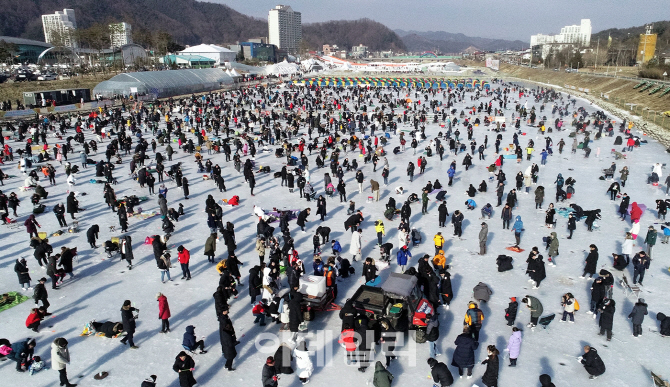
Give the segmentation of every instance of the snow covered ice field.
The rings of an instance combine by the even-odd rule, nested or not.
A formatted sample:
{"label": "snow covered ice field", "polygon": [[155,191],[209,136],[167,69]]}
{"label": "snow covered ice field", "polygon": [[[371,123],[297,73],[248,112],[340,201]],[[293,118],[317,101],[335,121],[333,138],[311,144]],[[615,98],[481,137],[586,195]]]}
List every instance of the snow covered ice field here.
{"label": "snow covered ice field", "polygon": [[[190,199],[185,201],[179,188],[166,181],[169,208],[183,202],[185,209],[168,246],[185,245],[191,252],[192,281],[183,281],[173,253],[172,282],[161,284],[150,245],[142,245],[146,236],[161,233],[159,216],[146,220],[129,219],[135,259],[131,272],[118,258],[110,262],[101,248],[92,251],[84,234],[91,224],[100,224],[99,244],[121,233],[110,233],[107,225],[118,225],[118,216],[106,207],[102,194],[104,185],[87,183],[95,174],[95,168],[82,169],[78,175],[76,190],[88,194],[78,198],[85,211],[78,215],[81,233],[49,238],[55,253],[63,246],[79,247],[74,280],[66,279],[60,290],[51,290],[47,282],[52,315],[45,320],[36,335],[23,324],[34,304],[31,299],[0,314],[0,335],[14,343],[34,336],[37,341],[36,352],[51,368],[50,345],[57,336],[68,339],[72,362],[67,371],[71,382],[86,386],[139,386],[148,375],[157,374],[157,386],[178,386],[177,374],[171,369],[186,326],[195,325],[197,337],[203,336],[209,353],[193,356],[196,366],[194,374],[199,386],[261,386],[261,369],[279,342],[262,341],[267,345],[261,352],[254,343],[261,333],[279,334],[279,325],[254,326],[247,290],[248,270],[259,261],[255,249],[256,220],[252,206],[298,209],[312,207],[306,235],[291,221],[291,229],[308,274],[312,274],[312,236],[319,223],[315,203],[299,199],[298,190],[291,194],[272,176],[286,160],[271,153],[258,153],[255,166],[271,166],[272,174],[256,174],[256,197],[250,197],[248,185],[221,153],[210,157],[222,167],[228,191],[220,194],[211,180],[203,182],[191,155],[178,151],[166,167],[179,161],[191,185]],[[585,159],[581,150],[571,155],[570,116],[565,122],[567,130],[551,132],[555,152],[540,169],[538,184],[546,187],[544,210],[553,200],[557,173],[576,178],[576,194],[558,208],[575,202],[585,210],[601,208],[600,229],[588,233],[582,219],[572,239],[567,240],[567,219],[557,215],[557,228],[551,231],[544,226],[544,211],[535,210],[533,189],[530,194],[518,193],[519,206],[513,212],[525,221],[520,254],[504,249],[515,242],[512,231],[503,230],[493,182],[489,182],[486,167],[493,162],[495,133],[482,125],[475,128],[475,138],[479,146],[487,133],[489,137],[486,162],[473,157],[473,166],[467,173],[461,164],[465,152],[457,155],[457,173],[453,187],[446,187],[449,213],[459,209],[464,213],[463,240],[451,239],[452,225],[438,230],[437,205],[432,194],[428,215],[421,215],[420,202],[412,205],[411,226],[422,232],[423,244],[411,248],[413,266],[423,254],[433,255],[432,237],[440,230],[447,240],[445,249],[455,295],[450,310],[440,309],[439,361],[449,364],[473,288],[481,280],[494,291],[489,303],[480,306],[485,315],[472,380],[458,379],[458,370],[450,366],[456,386],[480,385],[487,345],[495,344],[501,353],[499,386],[538,386],[538,375],[548,372],[557,386],[650,386],[650,370],[670,378],[666,340],[649,330],[658,330],[656,312],[670,313],[670,300],[661,292],[669,286],[668,246],[657,242],[641,295],[649,306],[641,338],[632,338],[632,326],[627,317],[635,301],[626,297],[618,284],[613,288],[616,307],[612,342],[598,335],[597,321],[587,315],[592,281],[579,278],[590,243],[596,244],[600,252],[598,268],[611,266],[611,252],[619,253],[624,234],[631,223],[620,221],[617,212],[619,200],[612,202],[606,192],[611,182],[597,179],[613,160],[613,136],[593,141],[591,157]],[[244,262],[239,298],[231,301],[230,315],[240,341],[233,374],[224,369],[212,296],[218,283],[218,273],[202,252],[208,233],[203,205],[208,193],[218,200],[240,195],[240,207],[224,207],[224,220],[235,224],[238,257]],[[398,215],[390,222],[381,215],[390,194],[396,196],[399,208],[410,192],[419,193],[428,180],[448,183],[446,172],[454,155],[429,157],[427,172],[421,176],[417,167],[414,182],[409,185],[405,170],[409,161],[417,162],[407,141],[407,151],[395,156],[390,151],[399,143],[396,135],[386,147],[391,168],[388,187],[382,187],[380,201],[368,203],[370,177],[383,184],[380,167],[374,174],[372,164],[358,163],[365,175],[364,194],[358,194],[353,172],[346,173],[347,195],[364,214],[363,257],[379,258],[373,221],[383,218],[387,233],[384,240],[394,244],[391,267],[381,271],[382,279],[399,270],[396,264]],[[341,322],[336,312],[320,312],[308,325],[308,340],[315,368],[311,382],[315,386],[338,384],[363,386],[372,379],[374,362],[364,375],[344,363],[345,350],[338,345]],[[627,160],[617,160],[617,173],[626,164],[632,172],[624,189],[634,201],[647,205],[634,253],[642,249],[647,227],[657,221],[654,199],[666,198],[664,188],[645,184],[653,163],[669,161],[664,147],[648,137],[649,143],[627,153]],[[544,314],[557,313],[548,330],[527,328],[529,309],[520,304],[515,326],[523,327],[523,341],[517,367],[511,369],[502,354],[511,332],[503,316],[510,296],[520,299],[526,294],[538,297],[543,304]],[[12,230],[3,225],[0,232],[3,248],[0,263],[0,292],[21,290],[13,269],[16,258],[26,256],[33,286],[46,272],[37,266],[24,226]],[[120,321],[120,307],[127,298],[140,310],[134,342],[141,348],[132,350],[115,339],[79,335],[88,321]],[[418,344],[412,359],[402,356],[389,367],[395,386],[431,386],[427,344]],[[527,252],[536,245],[548,261],[542,238],[556,230],[561,241],[556,267],[546,266],[547,277],[538,290],[531,290],[525,274]],[[41,181],[49,193],[46,213],[36,216],[43,230],[51,234],[59,225],[51,209],[66,196],[64,167],[57,165],[56,187]],[[350,233],[343,228],[347,206],[335,197],[327,199],[328,213],[324,224],[332,229],[331,238],[341,241],[344,256],[349,258]],[[0,363],[6,385],[58,386],[58,373],[50,369],[32,376],[16,373],[13,360]],[[506,193],[514,186],[515,175],[536,161],[545,142],[535,129],[522,124],[520,142],[524,149],[529,138],[534,139],[537,151],[530,162],[505,159]],[[576,359],[585,344],[597,349],[608,371],[593,382]],[[128,176],[128,156],[115,172],[117,197],[149,194]],[[489,225],[488,255],[477,256],[481,206],[488,202],[495,206]],[[18,221],[21,225],[31,212],[30,194],[18,191],[24,179],[20,176],[5,181],[3,193],[17,192],[22,201]],[[360,261],[353,264],[357,274],[339,283],[338,305],[343,305],[362,283]],[[574,324],[560,323],[562,294],[572,292],[581,305]],[[169,334],[161,335],[156,292],[167,295],[172,314]],[[477,210],[465,211],[465,191],[470,183],[476,187],[486,178],[489,192],[476,194]],[[324,193],[323,176],[329,169],[315,169],[316,153],[309,157],[312,184],[319,195]],[[498,274],[495,260],[499,253],[514,256],[514,270]],[[443,129],[432,123],[425,125],[428,138],[418,145],[420,150]],[[280,375],[279,387],[301,385],[296,375]],[[140,205],[144,211],[159,211],[156,195]],[[599,108],[579,99],[576,104],[591,113]],[[15,162],[1,167],[6,174],[17,174]],[[456,105],[458,111],[472,105],[468,92],[464,101]],[[226,256],[222,238],[217,247],[217,260]],[[316,362],[331,348],[332,355],[324,366]],[[513,130],[505,131],[503,145],[512,143]],[[100,370],[110,374],[100,382],[92,378]],[[392,192],[398,185],[408,189],[401,197]],[[557,144],[562,137],[567,144],[561,156]],[[102,159],[107,140],[99,146],[97,160]],[[79,145],[69,160],[78,165]],[[550,106],[537,116],[547,115],[553,127]],[[534,102],[523,96],[520,103],[532,107]],[[632,264],[624,272],[632,282]],[[514,112],[513,102],[505,112],[508,117]],[[378,345],[375,360],[384,360]],[[467,138],[465,127],[459,126],[461,137]],[[341,157],[358,157],[358,151]],[[483,96],[476,104],[491,100]],[[414,345],[411,333],[405,339]]]}

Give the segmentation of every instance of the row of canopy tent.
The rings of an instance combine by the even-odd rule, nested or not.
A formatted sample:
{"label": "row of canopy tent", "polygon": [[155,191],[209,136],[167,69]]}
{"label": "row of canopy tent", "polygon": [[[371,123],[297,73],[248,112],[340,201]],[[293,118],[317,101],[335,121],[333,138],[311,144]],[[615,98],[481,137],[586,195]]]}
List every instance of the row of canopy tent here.
{"label": "row of canopy tent", "polygon": [[401,87],[410,86],[416,88],[449,89],[490,89],[490,85],[486,80],[472,79],[473,78],[461,79],[431,78],[400,78],[378,77],[316,77],[314,78],[294,80],[293,83],[297,85],[322,86],[360,86]]}

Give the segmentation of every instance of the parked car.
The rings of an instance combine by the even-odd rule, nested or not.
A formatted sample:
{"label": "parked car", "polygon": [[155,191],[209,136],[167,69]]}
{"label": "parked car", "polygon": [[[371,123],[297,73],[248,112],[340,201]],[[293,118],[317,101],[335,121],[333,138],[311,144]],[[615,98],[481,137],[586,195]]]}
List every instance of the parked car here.
{"label": "parked car", "polygon": [[366,314],[368,318],[386,322],[398,332],[405,332],[409,330],[415,330],[415,341],[419,343],[425,342],[426,331],[428,316],[435,313],[434,306],[425,298],[418,284],[418,277],[407,274],[392,273],[380,287],[361,285],[352,298],[354,307],[362,313]]}
{"label": "parked car", "polygon": [[57,75],[52,73],[46,73],[44,74],[40,74],[37,78],[38,81],[50,81],[55,80],[57,79]]}

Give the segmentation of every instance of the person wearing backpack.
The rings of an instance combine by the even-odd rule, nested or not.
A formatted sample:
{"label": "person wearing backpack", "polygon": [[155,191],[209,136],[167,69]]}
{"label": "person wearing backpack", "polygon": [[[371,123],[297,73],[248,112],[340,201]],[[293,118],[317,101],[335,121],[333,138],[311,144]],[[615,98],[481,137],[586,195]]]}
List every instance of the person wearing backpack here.
{"label": "person wearing backpack", "polygon": [[568,316],[570,317],[570,323],[574,323],[574,312],[579,311],[579,305],[577,301],[571,293],[567,293],[563,295],[561,304],[563,307],[563,314],[561,322],[565,322]]}
{"label": "person wearing backpack", "polygon": [[475,342],[479,342],[479,331],[481,328],[484,317],[483,312],[479,309],[477,304],[471,301],[468,306],[468,310],[465,315],[465,325],[469,326],[469,331],[472,335]]}

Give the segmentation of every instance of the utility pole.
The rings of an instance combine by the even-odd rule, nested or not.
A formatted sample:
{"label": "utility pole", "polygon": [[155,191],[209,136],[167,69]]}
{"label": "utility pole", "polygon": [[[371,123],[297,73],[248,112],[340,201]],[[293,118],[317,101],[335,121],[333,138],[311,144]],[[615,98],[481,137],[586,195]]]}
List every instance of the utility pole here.
{"label": "utility pole", "polygon": [[598,45],[596,48],[596,59],[593,64],[593,68],[595,71],[598,67],[598,53],[600,50],[600,37],[598,37]]}

